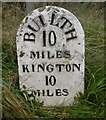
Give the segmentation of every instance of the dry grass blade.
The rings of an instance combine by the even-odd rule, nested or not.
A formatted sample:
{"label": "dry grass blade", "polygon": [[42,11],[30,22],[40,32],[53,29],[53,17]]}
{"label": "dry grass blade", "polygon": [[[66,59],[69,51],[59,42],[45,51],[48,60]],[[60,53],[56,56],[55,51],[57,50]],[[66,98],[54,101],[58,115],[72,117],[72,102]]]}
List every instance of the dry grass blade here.
{"label": "dry grass blade", "polygon": [[8,87],[3,85],[3,108],[4,110],[7,109],[11,111],[12,109],[13,113],[15,112],[20,116],[18,117],[23,117],[24,116],[25,117],[29,114],[25,111],[25,107],[20,101],[20,99],[19,101],[14,93],[12,93],[12,92]]}

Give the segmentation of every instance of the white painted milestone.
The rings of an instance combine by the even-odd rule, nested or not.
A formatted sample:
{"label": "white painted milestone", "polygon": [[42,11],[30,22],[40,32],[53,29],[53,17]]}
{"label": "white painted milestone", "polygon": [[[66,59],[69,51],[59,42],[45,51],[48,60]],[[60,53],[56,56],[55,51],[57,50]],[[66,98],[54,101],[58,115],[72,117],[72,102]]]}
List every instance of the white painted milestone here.
{"label": "white painted milestone", "polygon": [[28,91],[28,95],[30,99],[35,99],[41,102],[44,102],[44,106],[64,105],[66,106],[74,103],[74,99],[81,91],[83,94],[84,88],[84,32],[82,27],[80,23],[76,17],[71,13],[67,10],[63,8],[54,6],[47,6],[45,7],[36,9],[27,15],[22,22],[18,30],[16,39],[17,47],[18,64],[19,70],[19,79],[20,89]]}

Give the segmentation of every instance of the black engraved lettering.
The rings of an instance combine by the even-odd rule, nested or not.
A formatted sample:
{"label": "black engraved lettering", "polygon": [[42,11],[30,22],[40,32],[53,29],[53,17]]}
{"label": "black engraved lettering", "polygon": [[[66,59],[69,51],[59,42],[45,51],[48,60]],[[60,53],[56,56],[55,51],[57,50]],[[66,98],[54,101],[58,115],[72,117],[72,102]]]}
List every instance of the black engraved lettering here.
{"label": "black engraved lettering", "polygon": [[67,35],[67,34],[71,34],[71,37],[69,37],[66,39],[67,41],[70,40],[77,38],[75,28],[71,30],[70,30],[64,33]]}
{"label": "black engraved lettering", "polygon": [[42,90],[42,95],[45,96],[45,90]]}
{"label": "black engraved lettering", "polygon": [[[36,19],[31,20],[33,21],[35,25],[34,26],[35,32],[39,31],[40,30],[40,26],[38,24],[35,20]],[[35,30],[35,28],[36,28],[36,29]]]}
{"label": "black engraved lettering", "polygon": [[61,96],[61,89],[56,89],[56,96]]}
{"label": "black engraved lettering", "polygon": [[49,64],[46,68],[46,69],[48,72],[52,72],[54,70],[54,66],[51,64]]}
{"label": "black engraved lettering", "polygon": [[62,68],[62,67],[66,66],[63,64],[56,64],[56,67],[58,67],[58,71],[61,72]]}
{"label": "black engraved lettering", "polygon": [[47,51],[47,57],[50,59],[56,57],[54,55],[50,55],[50,51]]}
{"label": "black engraved lettering", "polygon": [[42,58],[46,57],[44,55],[44,51],[42,51]]}
{"label": "black engraved lettering", "polygon": [[63,89],[63,93],[62,94],[63,96],[67,96],[69,94],[67,89]]}
{"label": "black engraved lettering", "polygon": [[51,24],[52,25],[54,20],[55,14],[52,14],[51,21],[50,25]]}
{"label": "black engraved lettering", "polygon": [[43,20],[43,16],[41,14],[39,17],[40,21],[44,27],[45,24]]}
{"label": "black engraved lettering", "polygon": [[49,44],[52,46],[56,44],[56,35],[54,31],[50,31],[49,36]]}
{"label": "black engraved lettering", "polygon": [[62,58],[62,51],[56,51],[56,58]]}
{"label": "black engraved lettering", "polygon": [[66,58],[70,58],[71,57],[70,52],[71,51],[64,51],[63,57]]}
{"label": "black engraved lettering", "polygon": [[54,23],[55,15],[56,14],[52,13],[51,21],[50,25],[53,25],[58,27],[59,25],[59,23],[55,24]]}
{"label": "black engraved lettering", "polygon": [[29,34],[30,33],[25,33],[24,36],[24,41],[35,42],[35,35],[33,33]]}
{"label": "black engraved lettering", "polygon": [[30,51],[30,58],[33,59],[36,57],[38,60],[40,58],[40,54],[39,51],[33,52],[35,51]]}
{"label": "black engraved lettering", "polygon": [[41,92],[40,94],[40,90],[37,90],[38,97],[39,95],[40,97]]}
{"label": "black engraved lettering", "polygon": [[28,72],[29,73],[28,65],[22,65],[23,72]]}
{"label": "black engraved lettering", "polygon": [[73,64],[72,72],[73,71],[74,73],[76,67],[77,68],[79,72],[80,70],[80,66],[81,64],[76,65],[78,64]]}
{"label": "black engraved lettering", "polygon": [[33,31],[36,32],[38,31],[36,30],[30,25],[28,25],[28,28]]}
{"label": "black engraved lettering", "polygon": [[63,29],[68,22],[70,24],[69,28],[70,26],[71,28],[72,24],[67,18],[63,17],[60,19],[65,19],[65,23],[64,21],[63,25],[59,28]]}
{"label": "black engraved lettering", "polygon": [[32,63],[32,72],[35,72],[35,68],[34,70],[35,67]]}
{"label": "black engraved lettering", "polygon": [[51,97],[52,95],[53,97],[53,93],[50,94],[50,90],[47,90],[47,96]]}
{"label": "black engraved lettering", "polygon": [[69,72],[71,71],[71,66],[72,65],[68,64],[66,66],[66,71]]}
{"label": "black engraved lettering", "polygon": [[46,47],[46,31],[43,31],[43,46]]}
{"label": "black engraved lettering", "polygon": [[38,64],[38,72],[40,72],[40,68],[41,68],[43,72],[45,69],[45,65],[43,64]]}

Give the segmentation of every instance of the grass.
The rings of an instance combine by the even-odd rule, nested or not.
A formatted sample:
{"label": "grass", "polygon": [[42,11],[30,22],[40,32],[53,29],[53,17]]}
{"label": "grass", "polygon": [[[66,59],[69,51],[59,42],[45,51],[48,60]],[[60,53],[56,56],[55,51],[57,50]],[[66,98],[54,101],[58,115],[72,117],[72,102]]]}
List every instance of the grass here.
{"label": "grass", "polygon": [[[84,29],[85,33],[85,67],[85,92],[84,94],[80,94],[80,96],[75,98],[76,103],[72,106],[64,107],[60,106],[50,107],[44,107],[43,104],[36,101],[26,101],[25,97],[21,91],[18,88],[19,83],[18,82],[18,77],[16,51],[16,47],[15,38],[17,30],[22,20],[26,15],[25,10],[17,3],[3,3],[2,8],[3,12],[2,15],[2,30],[3,34],[2,35],[2,70],[3,88],[2,92],[3,98],[2,108],[3,112],[3,118],[13,118],[17,119],[20,118],[24,118],[25,120],[28,118],[38,118],[43,117],[46,119],[51,118],[58,119],[81,118],[104,118],[105,108],[105,96],[104,92],[105,88],[106,87],[104,82],[106,73],[105,74],[104,67],[104,17],[103,4],[101,3],[70,3],[72,4],[66,3],[60,3],[62,7],[63,7],[67,9],[73,13],[80,21]],[[51,4],[55,5],[59,6],[59,4],[57,3],[53,3]],[[48,3],[48,5],[50,4],[52,3]]]}

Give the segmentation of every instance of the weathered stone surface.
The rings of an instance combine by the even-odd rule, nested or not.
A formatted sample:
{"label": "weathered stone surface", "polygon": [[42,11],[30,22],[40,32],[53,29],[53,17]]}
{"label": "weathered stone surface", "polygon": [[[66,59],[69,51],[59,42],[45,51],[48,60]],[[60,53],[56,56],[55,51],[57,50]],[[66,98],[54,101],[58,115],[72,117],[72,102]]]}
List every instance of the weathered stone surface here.
{"label": "weathered stone surface", "polygon": [[80,23],[76,17],[71,13],[70,12],[63,8],[52,6],[47,6],[43,8],[39,8],[28,14],[24,19],[18,30],[17,35],[16,41],[17,45],[18,65],[19,67],[19,78],[20,88],[23,90],[29,90],[28,94],[30,99],[34,98],[39,101],[44,103],[45,106],[62,105],[68,105],[73,103],[74,99],[74,98],[79,92],[83,92],[84,90],[84,32]]}

